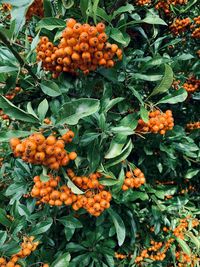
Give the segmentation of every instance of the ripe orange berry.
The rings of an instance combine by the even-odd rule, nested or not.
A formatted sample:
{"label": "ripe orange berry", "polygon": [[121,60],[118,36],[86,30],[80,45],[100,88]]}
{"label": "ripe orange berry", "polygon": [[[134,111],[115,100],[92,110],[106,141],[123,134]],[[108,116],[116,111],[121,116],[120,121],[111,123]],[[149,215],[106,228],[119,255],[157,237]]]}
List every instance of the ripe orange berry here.
{"label": "ripe orange berry", "polygon": [[76,23],[77,23],[75,19],[71,18],[69,19],[68,19],[66,23],[67,27],[73,28]]}
{"label": "ripe orange berry", "polygon": [[88,33],[90,36],[94,36],[94,38],[97,34],[98,33],[96,27],[92,26],[90,28],[89,26]]}
{"label": "ripe orange berry", "polygon": [[23,256],[25,256],[25,257],[31,254],[31,250],[28,248],[24,248],[22,251]]}
{"label": "ripe orange berry", "polygon": [[89,38],[89,37],[88,33],[84,31],[84,32],[81,33],[79,38],[81,42],[87,42]]}
{"label": "ripe orange berry", "polygon": [[105,24],[103,23],[98,23],[96,26],[97,30],[99,33],[103,33],[105,30]]}
{"label": "ripe orange berry", "polygon": [[104,33],[100,33],[102,34],[99,34],[98,38],[99,42],[105,43],[106,42],[108,38],[106,34]]}

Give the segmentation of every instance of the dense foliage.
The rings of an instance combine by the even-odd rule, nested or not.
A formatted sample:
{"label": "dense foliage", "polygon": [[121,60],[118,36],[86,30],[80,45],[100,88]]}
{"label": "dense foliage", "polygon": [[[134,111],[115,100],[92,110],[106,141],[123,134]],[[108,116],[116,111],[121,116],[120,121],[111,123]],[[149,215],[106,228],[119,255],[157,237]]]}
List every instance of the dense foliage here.
{"label": "dense foliage", "polygon": [[200,185],[199,181],[200,173],[200,91],[200,5],[198,0],[119,0],[115,1],[105,0],[30,0],[0,0],[0,196],[0,267],[36,266],[41,267],[85,267],[143,266],[154,267],[198,267],[200,255],[199,215]]}

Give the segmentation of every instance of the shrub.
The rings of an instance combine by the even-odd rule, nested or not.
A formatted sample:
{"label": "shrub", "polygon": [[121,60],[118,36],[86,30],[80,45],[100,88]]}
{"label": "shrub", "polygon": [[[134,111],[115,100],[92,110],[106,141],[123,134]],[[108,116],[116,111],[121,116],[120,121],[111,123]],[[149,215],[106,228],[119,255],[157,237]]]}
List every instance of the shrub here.
{"label": "shrub", "polygon": [[24,266],[53,267],[102,267],[127,266],[172,267],[199,266],[199,250],[200,244],[199,229],[200,149],[199,144],[200,112],[199,107],[200,93],[199,6],[198,1],[148,1],[124,1],[82,0],[78,1],[26,0],[21,1],[1,0],[0,51],[0,167],[0,198],[0,267]]}

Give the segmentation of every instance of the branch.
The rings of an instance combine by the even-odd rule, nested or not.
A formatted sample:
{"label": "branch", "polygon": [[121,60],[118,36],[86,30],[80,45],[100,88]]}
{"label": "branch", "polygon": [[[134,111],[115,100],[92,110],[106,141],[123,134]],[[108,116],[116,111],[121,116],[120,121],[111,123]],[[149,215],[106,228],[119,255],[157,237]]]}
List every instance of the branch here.
{"label": "branch", "polygon": [[127,1],[125,0],[117,0],[119,1],[115,1],[115,2],[111,8],[110,11],[110,13],[112,13],[121,6],[125,4]]}
{"label": "branch", "polygon": [[36,76],[32,70],[32,67],[25,62],[24,60],[19,54],[12,46],[10,42],[2,32],[0,30],[0,40],[6,45],[16,58],[18,61],[21,67],[23,67],[27,70],[34,80],[38,81],[39,83],[40,81],[40,79]]}

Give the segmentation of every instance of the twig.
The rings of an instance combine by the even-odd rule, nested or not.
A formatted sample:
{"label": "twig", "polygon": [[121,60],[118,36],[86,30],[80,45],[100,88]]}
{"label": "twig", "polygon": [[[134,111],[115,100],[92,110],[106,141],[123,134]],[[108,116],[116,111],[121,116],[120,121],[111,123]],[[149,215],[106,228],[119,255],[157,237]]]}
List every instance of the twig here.
{"label": "twig", "polygon": [[31,66],[27,64],[15,49],[14,49],[9,41],[5,35],[0,31],[0,40],[6,45],[16,58],[20,64],[20,65],[26,69],[27,69],[27,70],[34,80],[38,81],[39,83],[40,81],[40,79],[36,76],[32,70]]}

